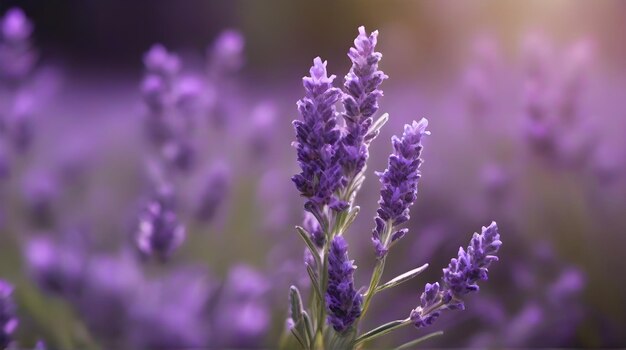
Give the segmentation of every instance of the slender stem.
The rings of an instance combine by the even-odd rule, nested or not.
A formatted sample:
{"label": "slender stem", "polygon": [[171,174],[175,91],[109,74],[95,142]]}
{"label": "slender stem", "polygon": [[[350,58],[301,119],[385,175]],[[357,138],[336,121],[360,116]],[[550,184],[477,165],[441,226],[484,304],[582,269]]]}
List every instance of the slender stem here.
{"label": "slender stem", "polygon": [[[361,314],[360,319],[363,319],[365,315],[368,310],[369,306],[379,284],[383,274],[386,260],[386,255],[379,259],[378,259],[377,263],[372,274],[369,286],[365,294],[365,298]],[[383,233],[381,238],[385,247],[388,247],[391,234],[393,227],[391,222],[387,222],[385,226],[385,230]]]}
{"label": "slender stem", "polygon": [[[320,266],[320,277],[319,281],[320,285],[320,290],[323,294],[326,291],[328,282],[328,253],[330,244],[327,238],[324,247],[322,254],[322,266]],[[317,300],[318,306],[317,311],[318,313],[316,321],[317,321],[317,326],[316,335],[322,336],[323,336],[323,332],[324,324],[326,316],[326,307],[324,298],[324,294]]]}
{"label": "slender stem", "polygon": [[402,345],[394,349],[395,350],[400,350],[411,349],[415,348],[415,346],[429,339],[439,336],[443,335],[445,333],[442,331],[438,331],[426,335],[415,340]]}
{"label": "slender stem", "polygon": [[384,271],[386,256],[378,260],[371,277],[370,283],[366,292],[362,310],[361,313],[360,319],[363,319],[365,314],[368,310],[370,304],[373,297],[376,292],[377,287],[380,282],[382,275]]}
{"label": "slender stem", "polygon": [[405,319],[400,323],[381,332],[377,332],[377,333],[373,335],[369,335],[373,332],[377,330],[375,329],[367,332],[355,340],[354,344],[355,346],[377,338],[381,336],[385,335],[393,331],[411,324],[411,320],[412,319],[409,318]]}

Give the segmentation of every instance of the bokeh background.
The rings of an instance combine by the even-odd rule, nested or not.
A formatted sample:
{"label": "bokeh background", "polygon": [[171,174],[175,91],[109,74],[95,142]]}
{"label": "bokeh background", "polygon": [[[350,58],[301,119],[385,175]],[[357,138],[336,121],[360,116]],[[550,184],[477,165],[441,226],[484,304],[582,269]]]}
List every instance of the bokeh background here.
{"label": "bokeh background", "polygon": [[[428,262],[431,268],[417,279],[375,298],[364,329],[405,316],[416,306],[424,283],[437,280],[449,260],[480,226],[497,220],[504,244],[489,281],[468,302],[465,312],[448,312],[428,331],[444,329],[446,336],[431,340],[426,347],[626,347],[626,284],[624,274],[626,187],[626,73],[626,3],[618,1],[343,1],[339,2],[253,1],[4,1],[0,5],[0,14],[19,6],[34,25],[32,34],[14,47],[2,45],[0,176],[0,277],[12,283],[20,323],[14,338],[24,348],[42,341],[51,349],[137,349],[195,347],[273,347],[284,329],[289,285],[307,286],[302,243],[292,227],[303,222],[302,201],[289,178],[297,171],[291,121],[298,117],[295,103],[303,94],[301,82],[315,56],[323,57],[340,85],[351,64],[346,55],[360,25],[380,31],[378,50],[384,54],[380,67],[390,78],[384,82],[380,111],[390,113],[390,121],[372,146],[366,181],[356,201],[362,211],[348,236],[351,256],[358,266],[356,284],[366,286],[375,260],[370,238],[380,188],[374,171],[383,170],[391,147],[389,139],[411,120],[428,117],[432,134],[426,141],[418,200],[411,213],[410,233],[391,254],[386,277],[390,277]],[[157,42],[178,58],[179,69],[169,77],[174,100],[168,105],[176,119],[177,140],[160,148],[151,144],[151,119],[155,113],[148,52]],[[186,228],[186,238],[165,262],[141,255],[136,242],[146,210],[154,200],[172,203],[177,222]],[[404,329],[395,337],[384,338],[372,346],[390,347],[424,334],[424,330]]]}

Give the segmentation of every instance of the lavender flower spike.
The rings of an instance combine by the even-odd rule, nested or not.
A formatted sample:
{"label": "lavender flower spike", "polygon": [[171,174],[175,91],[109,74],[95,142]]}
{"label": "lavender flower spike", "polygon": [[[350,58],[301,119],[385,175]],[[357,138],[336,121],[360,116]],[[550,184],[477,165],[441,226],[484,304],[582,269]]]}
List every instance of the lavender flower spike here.
{"label": "lavender flower spike", "polygon": [[443,282],[446,288],[453,298],[457,298],[461,297],[471,292],[478,291],[479,287],[476,283],[480,280],[488,280],[487,270],[488,266],[493,262],[498,260],[497,253],[502,243],[500,237],[496,223],[492,222],[488,227],[483,227],[481,235],[475,232],[466,251],[462,248],[459,249],[458,257],[451,260],[449,265],[444,270]]}
{"label": "lavender flower spike", "polygon": [[354,176],[362,171],[368,158],[368,146],[370,142],[377,134],[368,135],[369,129],[373,122],[372,116],[378,109],[378,100],[384,93],[378,89],[383,80],[389,78],[382,71],[378,70],[378,64],[382,57],[381,53],[374,51],[377,41],[378,31],[374,31],[368,36],[363,26],[360,26],[358,36],[354,42],[354,47],[350,48],[348,55],[352,62],[352,66],[345,78],[344,88],[346,92],[342,100],[345,110],[344,118],[346,122],[346,133],[342,139],[342,164],[345,174],[349,177]]}
{"label": "lavender flower spike", "polygon": [[337,211],[344,210],[348,204],[336,198],[335,191],[343,186],[345,181],[343,177],[337,154],[339,145],[340,131],[337,126],[337,113],[334,105],[340,99],[341,91],[333,86],[334,75],[327,76],[326,64],[319,57],[314,59],[314,63],[310,70],[311,76],[302,78],[306,93],[305,97],[298,101],[297,105],[302,118],[293,122],[296,132],[296,141],[294,145],[297,149],[297,159],[301,169],[301,173],[293,176],[292,180],[303,197],[308,199],[304,206],[308,211],[319,215],[326,205]]}
{"label": "lavender flower spike", "polygon": [[378,172],[382,186],[379,203],[380,207],[377,211],[378,215],[375,219],[376,224],[372,240],[376,249],[377,258],[381,258],[385,256],[391,244],[405,235],[409,231],[405,229],[396,230],[398,226],[409,220],[409,209],[413,204],[417,195],[418,180],[421,176],[419,168],[422,163],[420,156],[422,151],[422,136],[431,134],[426,129],[428,123],[427,119],[423,118],[419,122],[413,121],[412,125],[405,125],[402,139],[395,136],[392,139],[394,153],[389,157],[387,169],[383,173]]}
{"label": "lavender flower spike", "polygon": [[179,223],[175,213],[167,204],[162,201],[155,200],[148,204],[146,212],[140,219],[137,240],[137,245],[141,253],[150,256],[155,255],[162,261],[167,260],[171,255],[180,245],[184,239],[185,235],[185,228]]}
{"label": "lavender flower spike", "polygon": [[331,243],[328,260],[329,264],[328,269],[328,288],[326,292],[325,298],[328,314],[328,323],[338,332],[343,332],[349,329],[360,316],[363,298],[361,294],[354,289],[353,275],[356,268],[348,257],[347,250],[348,246],[342,236],[336,236]]}
{"label": "lavender flower spike", "polygon": [[16,313],[16,307],[11,296],[14,287],[4,280],[0,280],[0,349],[6,349],[12,342],[12,336],[18,325],[18,321],[15,315]]}
{"label": "lavender flower spike", "polygon": [[491,263],[498,260],[497,253],[502,244],[496,223],[492,222],[488,227],[483,227],[481,235],[475,232],[467,249],[459,248],[458,257],[451,260],[447,268],[443,269],[442,283],[426,284],[425,290],[421,296],[419,306],[411,312],[410,317],[414,325],[418,328],[424,327],[433,323],[443,310],[465,309],[461,299],[464,295],[480,290],[476,282],[488,279],[488,268]]}

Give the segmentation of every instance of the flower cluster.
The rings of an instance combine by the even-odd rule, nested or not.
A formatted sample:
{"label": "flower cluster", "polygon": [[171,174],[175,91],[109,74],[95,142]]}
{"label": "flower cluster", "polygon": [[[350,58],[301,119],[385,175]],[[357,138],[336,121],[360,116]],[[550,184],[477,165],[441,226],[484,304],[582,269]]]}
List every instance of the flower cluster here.
{"label": "flower cluster", "polygon": [[361,315],[362,295],[355,290],[354,286],[353,275],[356,268],[353,263],[348,257],[348,246],[343,237],[338,236],[333,239],[329,252],[328,282],[328,288],[325,295],[325,299],[329,314],[328,317],[328,323],[338,332],[343,332],[350,328]]}
{"label": "flower cluster", "polygon": [[0,21],[0,33],[1,37],[0,48],[0,68],[1,72],[4,77],[14,81],[18,81],[22,79],[31,72],[37,58],[36,52],[32,49],[30,40],[33,30],[33,25],[28,19],[22,10],[18,8],[11,8]]}
{"label": "flower cluster", "polygon": [[392,140],[394,152],[389,158],[388,167],[384,172],[378,173],[382,187],[379,203],[380,207],[377,211],[378,215],[375,219],[376,224],[372,238],[378,259],[386,255],[391,244],[404,236],[409,230],[401,229],[394,231],[398,226],[409,220],[409,210],[416,199],[418,182],[421,176],[419,168],[422,163],[420,156],[422,151],[422,136],[430,134],[426,129],[428,122],[424,117],[418,122],[414,122],[410,125],[405,125],[403,136],[399,138],[394,136]]}
{"label": "flower cluster", "polygon": [[[376,293],[414,278],[427,268],[427,264],[398,276],[384,284],[380,284],[388,251],[409,229],[399,227],[409,220],[409,212],[416,199],[421,164],[422,140],[427,131],[428,121],[424,118],[405,126],[402,137],[392,136],[393,153],[389,157],[387,170],[378,174],[382,186],[372,240],[375,247],[377,259],[368,288],[363,292],[354,288],[355,263],[348,258],[348,245],[344,236],[360,210],[353,202],[364,178],[369,144],[377,135],[388,118],[384,114],[374,123],[372,116],[378,109],[378,100],[382,95],[379,85],[388,77],[377,68],[382,54],[374,51],[378,34],[375,30],[369,37],[361,26],[358,35],[349,53],[353,65],[345,80],[345,94],[332,86],[335,75],[328,76],[325,62],[316,57],[310,76],[303,78],[306,96],[297,103],[303,120],[295,120],[297,157],[302,172],[291,178],[304,198],[308,198],[304,208],[308,212],[303,226],[296,229],[307,245],[304,262],[315,294],[310,314],[302,308],[299,291],[295,286],[291,287],[291,316],[287,321],[288,329],[305,350],[317,348],[318,339],[324,339],[329,348],[356,348],[361,344],[398,328],[412,323],[419,327],[431,324],[443,309],[463,308],[461,296],[478,289],[476,282],[487,278],[487,267],[494,260],[500,243],[495,223],[474,236],[467,250],[460,249],[458,258],[452,260],[449,267],[445,269],[443,283],[427,284],[419,305],[406,320],[393,321],[358,336],[358,322],[366,313],[373,297]],[[343,115],[345,125],[338,126],[335,105],[341,96],[345,111]]]}
{"label": "flower cluster", "polygon": [[165,47],[156,43],[144,56],[143,60],[146,71],[141,88],[147,110],[146,123],[146,129],[149,139],[157,148],[166,165],[184,171],[191,169],[194,159],[194,149],[188,138],[188,129],[184,118],[177,114],[182,99],[189,99],[182,91],[183,82],[179,78],[181,63],[177,55],[168,51]]}
{"label": "flower cluster", "polygon": [[410,317],[416,327],[420,328],[432,324],[438,317],[441,311],[447,309],[453,310],[464,308],[462,297],[469,293],[479,291],[477,282],[488,279],[488,268],[491,263],[498,260],[497,253],[502,244],[496,223],[492,222],[488,227],[483,227],[481,234],[474,233],[469,245],[465,251],[461,246],[457,258],[452,258],[447,268],[443,269],[442,283],[426,284],[425,289],[420,298],[420,305],[410,313]]}
{"label": "flower cluster", "polygon": [[179,222],[171,204],[163,200],[151,200],[140,219],[137,236],[137,245],[140,251],[147,256],[156,255],[160,260],[164,261],[168,259],[173,252],[182,242],[185,236],[185,229]]}
{"label": "flower cluster", "polygon": [[3,104],[7,107],[0,114],[0,132],[6,133],[6,138],[17,153],[23,153],[29,149],[32,143],[34,134],[33,117],[33,107],[38,96],[34,96],[32,91],[31,78],[38,56],[36,50],[32,47],[31,38],[34,26],[21,9],[12,7],[0,20],[0,74],[2,78],[1,84],[10,94],[10,99]]}
{"label": "flower cluster", "polygon": [[297,150],[297,157],[301,170],[300,174],[293,176],[292,180],[303,197],[308,198],[305,208],[312,213],[320,213],[326,205],[338,211],[345,209],[348,205],[336,196],[335,191],[342,187],[344,181],[341,167],[337,155],[341,133],[337,125],[337,113],[334,105],[341,98],[341,91],[331,85],[336,75],[328,76],[326,68],[327,63],[322,61],[319,57],[314,60],[313,65],[310,70],[310,76],[302,79],[307,95],[298,102],[298,109],[303,120],[297,120],[293,122],[296,130],[296,140],[294,144]]}
{"label": "flower cluster", "polygon": [[368,36],[364,27],[359,27],[359,34],[354,43],[354,47],[350,48],[348,55],[352,62],[352,66],[345,78],[344,88],[345,92],[342,99],[345,110],[343,116],[346,123],[345,133],[342,137],[341,146],[342,157],[341,161],[347,178],[353,177],[362,171],[368,158],[368,149],[369,143],[378,133],[369,133],[373,120],[372,116],[378,111],[378,100],[383,94],[379,87],[383,80],[388,78],[382,71],[378,70],[378,64],[382,57],[381,53],[374,51],[377,41],[378,31],[374,31]]}

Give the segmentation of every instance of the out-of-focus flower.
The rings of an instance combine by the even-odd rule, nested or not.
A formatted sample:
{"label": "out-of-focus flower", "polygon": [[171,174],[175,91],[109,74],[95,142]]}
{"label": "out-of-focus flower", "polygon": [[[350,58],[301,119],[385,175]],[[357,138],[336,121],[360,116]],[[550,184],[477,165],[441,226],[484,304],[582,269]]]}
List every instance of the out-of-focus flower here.
{"label": "out-of-focus flower", "polygon": [[147,206],[139,221],[137,236],[137,246],[142,254],[149,256],[155,256],[163,261],[167,260],[183,241],[185,237],[185,229],[183,225],[179,223],[177,216],[173,209],[164,202],[156,200],[152,200]]}
{"label": "out-of-focus flower", "polygon": [[235,265],[230,271],[219,299],[219,305],[214,311],[215,317],[213,321],[218,346],[247,347],[259,345],[269,326],[270,318],[270,311],[266,301],[266,295],[270,287],[269,281],[261,273],[246,265]]}
{"label": "out-of-focus flower", "polygon": [[195,211],[195,216],[199,221],[208,222],[214,218],[218,210],[226,198],[230,190],[230,170],[225,164],[216,164],[209,172],[205,178],[203,191],[201,191]]}
{"label": "out-of-focus flower", "polygon": [[481,180],[484,192],[490,202],[496,204],[502,204],[502,202],[510,191],[511,181],[509,175],[503,167],[493,163],[490,163],[483,167],[481,173]]}
{"label": "out-of-focus flower", "polygon": [[185,136],[173,138],[166,142],[162,149],[162,155],[167,165],[171,166],[171,168],[186,172],[192,169],[195,163],[196,153],[195,149],[190,141]]}
{"label": "out-of-focus flower", "polygon": [[13,342],[13,335],[18,325],[18,320],[16,314],[16,307],[12,298],[13,286],[6,281],[0,279],[0,348],[5,349]]}
{"label": "out-of-focus flower", "polygon": [[55,203],[58,199],[59,189],[55,179],[47,174],[43,173],[33,173],[26,181],[24,185],[24,197],[26,208],[27,208],[31,223],[38,227],[47,227],[53,224],[55,217]]}
{"label": "out-of-focus flower", "polygon": [[180,60],[178,56],[170,52],[161,44],[155,44],[150,49],[143,57],[143,61],[147,71],[150,73],[158,75],[166,79],[167,84],[172,81],[168,81],[180,72],[181,66]]}
{"label": "out-of-focus flower", "polygon": [[276,107],[271,102],[265,102],[256,106],[252,112],[251,120],[248,139],[248,143],[253,160],[260,161],[267,158],[271,151],[273,136],[273,130],[277,113]]}
{"label": "out-of-focus flower", "polygon": [[0,20],[0,32],[1,36],[0,47],[0,68],[4,77],[18,81],[22,79],[30,73],[37,59],[37,53],[31,48],[30,38],[33,31],[33,26],[21,9],[17,8],[11,8]]}
{"label": "out-of-focus flower", "polygon": [[129,321],[131,326],[129,332],[130,342],[136,349],[177,348],[199,348],[206,347],[211,336],[211,331],[208,324],[204,318],[204,310],[212,295],[213,289],[203,269],[185,268],[173,272],[165,277],[151,281],[147,281],[138,287],[140,291],[129,305],[130,310]]}
{"label": "out-of-focus flower", "polygon": [[30,239],[25,250],[25,255],[30,273],[41,288],[52,293],[55,293],[67,298],[75,298],[79,293],[82,287],[85,265],[85,258],[80,250],[67,244],[63,245],[54,242],[49,238],[43,236]]}
{"label": "out-of-focus flower", "polygon": [[118,347],[122,344],[129,329],[129,318],[130,306],[137,295],[141,291],[139,287],[144,283],[144,278],[135,259],[129,253],[117,256],[107,255],[98,255],[91,258],[86,265],[84,288],[77,306],[79,311],[91,333],[96,335],[109,347]]}
{"label": "out-of-focus flower", "polygon": [[348,257],[348,246],[342,236],[336,236],[332,241],[330,247],[328,261],[328,288],[325,295],[326,306],[328,310],[328,323],[338,332],[343,332],[349,329],[360,316],[363,300],[362,295],[355,290],[354,285],[353,275],[356,268]]}
{"label": "out-of-focus flower", "polygon": [[209,70],[213,78],[220,78],[218,77],[238,70],[243,66],[244,62],[243,52],[245,45],[245,40],[242,34],[235,30],[230,29],[228,30],[224,30],[215,40],[213,46],[209,50]]}
{"label": "out-of-focus flower", "polygon": [[423,148],[422,143],[422,136],[430,134],[426,129],[428,122],[424,117],[419,122],[413,121],[412,125],[405,125],[402,139],[394,136],[392,140],[394,152],[388,159],[388,168],[383,172],[378,174],[382,187],[379,203],[380,207],[377,211],[378,216],[375,218],[376,226],[373,232],[372,240],[379,258],[385,256],[391,244],[401,238],[409,231],[405,228],[394,231],[398,226],[409,220],[409,210],[416,199],[418,182],[421,175],[419,169],[422,162],[420,156]]}

